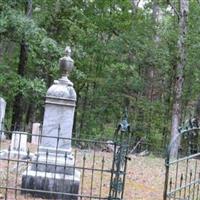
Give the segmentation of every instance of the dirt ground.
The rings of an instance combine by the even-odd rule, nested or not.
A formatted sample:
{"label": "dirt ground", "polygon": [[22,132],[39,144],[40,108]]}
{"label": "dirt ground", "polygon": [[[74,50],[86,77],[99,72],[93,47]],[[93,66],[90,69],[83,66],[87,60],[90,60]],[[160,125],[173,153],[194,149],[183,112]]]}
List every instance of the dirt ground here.
{"label": "dirt ground", "polygon": [[[132,155],[130,156],[131,160],[128,163],[124,196],[124,200],[161,200],[163,195],[164,180],[165,172],[164,163],[164,159],[155,157],[156,156],[151,155],[144,157],[139,157]],[[92,195],[104,197],[108,197],[110,182],[110,173],[107,173],[106,170],[110,170],[112,165],[112,161],[113,155],[112,153],[97,151],[89,150],[82,150],[78,149],[74,151],[76,159],[76,167],[92,168],[97,169],[103,169],[105,172],[100,172],[88,170],[84,170],[84,180],[83,177],[83,169],[78,170],[81,172],[81,184],[79,190],[81,194],[87,195],[91,195],[91,187],[92,189]],[[7,186],[15,187],[16,186],[20,188],[21,180],[21,175],[31,163],[25,162],[21,164],[15,161],[9,163],[9,167],[7,161],[0,160],[0,185],[5,187],[7,181]],[[21,200],[26,199],[40,199],[38,198],[33,198],[28,195],[21,195],[20,192],[15,193],[13,190],[9,190],[6,192],[6,190],[0,188],[0,199],[5,199],[5,192],[8,196],[6,198],[12,200],[17,199]],[[1,150],[9,147],[9,140],[1,144]],[[30,151],[34,153],[36,151],[36,147],[34,145],[28,144]],[[85,158],[85,164],[83,163]]]}

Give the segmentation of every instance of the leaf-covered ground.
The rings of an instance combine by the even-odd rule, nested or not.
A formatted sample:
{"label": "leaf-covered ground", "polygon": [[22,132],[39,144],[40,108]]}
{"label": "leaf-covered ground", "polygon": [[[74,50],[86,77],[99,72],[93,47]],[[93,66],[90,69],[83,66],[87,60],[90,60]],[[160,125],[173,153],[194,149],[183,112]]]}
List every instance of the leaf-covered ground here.
{"label": "leaf-covered ground", "polygon": [[[138,157],[131,155],[131,159],[128,163],[124,196],[125,200],[162,200],[164,181],[165,170],[164,167],[164,161],[162,158],[158,158],[151,155],[146,157]],[[99,197],[107,197],[109,192],[110,180],[110,173],[105,171],[111,169],[112,165],[113,154],[112,153],[90,150],[82,150],[78,149],[74,151],[76,159],[76,167],[80,167],[79,171],[81,172],[81,185],[78,191],[84,195],[91,195],[91,190],[93,195]],[[22,164],[15,162],[10,162],[8,171],[8,162],[0,160],[0,182],[1,186],[5,186],[7,181],[9,186],[16,186],[20,188],[21,180],[21,175],[27,168],[30,163],[27,166],[27,163]],[[28,195],[25,196],[20,194],[20,192],[16,193],[16,197],[14,191],[7,191],[8,197],[7,199],[35,199]],[[9,142],[8,141],[1,143],[1,149],[8,148]],[[0,189],[0,198],[4,199],[5,191],[4,189]],[[36,146],[29,144],[30,149],[31,153],[36,151]],[[105,172],[96,171],[96,169],[103,169]],[[90,170],[91,167],[95,170]],[[85,170],[81,169],[83,166]],[[90,199],[88,198],[81,198],[84,199]]]}

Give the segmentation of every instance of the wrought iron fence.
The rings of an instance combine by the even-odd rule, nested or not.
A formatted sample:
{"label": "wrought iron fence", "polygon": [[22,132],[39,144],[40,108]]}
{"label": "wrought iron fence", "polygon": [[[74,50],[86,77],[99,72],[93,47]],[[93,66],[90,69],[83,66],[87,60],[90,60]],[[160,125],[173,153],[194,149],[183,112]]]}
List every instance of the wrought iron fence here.
{"label": "wrought iron fence", "polygon": [[[59,128],[58,131],[58,136],[56,137],[39,134],[32,134],[25,132],[12,132],[4,131],[5,136],[11,134],[16,139],[0,141],[0,193],[3,195],[4,199],[38,199],[44,198],[49,199],[104,199],[122,199],[123,195],[128,157],[128,148],[127,144],[119,141],[96,141],[83,139],[59,137]],[[52,152],[49,150],[43,151],[41,159],[41,153],[40,144],[43,138],[47,138],[55,140],[57,144],[62,140],[69,141],[72,145],[72,158],[70,158],[71,154],[65,153],[61,163],[60,158],[60,150],[56,144],[55,158],[52,161]],[[27,137],[38,137],[38,144],[27,143]],[[107,152],[108,145],[112,152]],[[69,158],[74,161],[69,162]],[[40,177],[36,179],[33,177]]]}
{"label": "wrought iron fence", "polygon": [[[166,169],[165,180],[164,191],[164,195],[163,200],[170,200],[174,199],[181,200],[200,200],[200,148],[199,137],[200,129],[198,125],[193,123],[189,119],[189,123],[185,126],[179,129],[179,134],[170,144],[168,148],[167,153],[165,164]],[[170,156],[173,146],[181,137],[181,145],[175,159]]]}

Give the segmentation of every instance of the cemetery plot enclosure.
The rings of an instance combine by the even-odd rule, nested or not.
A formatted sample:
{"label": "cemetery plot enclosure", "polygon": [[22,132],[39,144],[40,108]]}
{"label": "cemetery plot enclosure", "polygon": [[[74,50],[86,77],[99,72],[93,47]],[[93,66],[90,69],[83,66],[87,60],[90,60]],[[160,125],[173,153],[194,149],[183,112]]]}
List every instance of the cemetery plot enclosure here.
{"label": "cemetery plot enclosure", "polygon": [[[66,141],[70,140],[72,147],[73,162],[69,162],[69,156],[66,152],[64,158],[65,166],[59,160],[59,149],[56,150],[56,155],[54,160],[51,160],[51,152],[49,151],[44,152],[45,162],[40,160],[41,153],[39,151],[39,144],[26,143],[25,138],[30,137],[31,134],[24,132],[16,132],[11,135],[13,135],[13,140],[1,141],[0,152],[0,160],[2,169],[0,173],[0,190],[5,199],[39,199],[43,198],[50,199],[104,199],[123,198],[127,159],[126,154],[127,153],[126,149],[116,143],[110,142],[96,141],[64,138],[60,137],[49,137],[52,139],[58,144],[61,139]],[[36,179],[29,177],[30,172],[35,171],[34,177],[35,175],[41,178]],[[39,137],[39,143],[45,136],[40,134],[38,135],[32,135],[32,137]],[[107,145],[111,151],[113,152],[107,152]],[[15,138],[15,143],[12,142]],[[30,179],[31,184],[30,184],[28,179]],[[67,176],[67,182],[65,182]],[[42,189],[40,186],[42,183]],[[63,187],[61,189],[57,187]],[[14,138],[17,134],[18,136]],[[71,178],[69,182],[69,177]]]}

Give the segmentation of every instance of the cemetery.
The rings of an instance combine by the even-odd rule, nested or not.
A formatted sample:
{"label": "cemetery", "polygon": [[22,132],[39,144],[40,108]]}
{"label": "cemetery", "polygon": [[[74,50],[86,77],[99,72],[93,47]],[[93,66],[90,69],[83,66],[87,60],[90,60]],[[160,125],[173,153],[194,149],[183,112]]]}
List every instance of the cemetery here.
{"label": "cemetery", "polygon": [[[1,158],[1,197],[8,199],[70,199],[86,199],[90,198],[101,199],[111,199],[116,198],[135,199],[139,198],[152,199],[163,199],[162,194],[166,195],[167,188],[163,189],[164,182],[170,188],[169,194],[173,187],[176,189],[177,182],[179,182],[181,188],[183,180],[185,180],[185,186],[183,187],[185,194],[190,195],[187,187],[192,187],[193,191],[192,195],[196,198],[199,192],[199,180],[197,176],[200,162],[196,157],[200,156],[199,151],[190,157],[178,159],[171,162],[169,153],[165,161],[161,155],[157,158],[152,155],[132,154],[133,150],[129,141],[133,138],[130,132],[130,125],[128,122],[128,114],[126,109],[122,120],[118,125],[114,134],[113,141],[100,141],[72,138],[72,132],[74,115],[76,98],[76,93],[73,87],[73,83],[68,79],[69,74],[73,68],[74,62],[71,56],[71,51],[70,47],[66,47],[64,56],[59,61],[62,78],[54,81],[53,85],[49,88],[46,95],[43,125],[34,122],[31,134],[26,132],[12,131],[12,141],[6,140],[3,125],[2,126],[0,160]],[[180,130],[180,134],[191,131],[194,136],[194,132],[199,130],[198,125],[193,122],[189,122],[188,127]],[[170,169],[176,178],[174,187],[171,182],[172,178],[168,181],[169,175],[169,165],[177,162],[174,170]],[[2,120],[3,121],[5,114],[5,102],[2,98]],[[190,178],[184,179],[180,169],[184,170],[186,164],[186,174]],[[80,142],[87,143],[87,148],[80,148]],[[26,140],[31,135],[31,143]],[[180,193],[178,188],[173,194]],[[148,177],[150,172],[153,177]],[[180,175],[182,180],[177,180]],[[140,165],[144,167],[140,171]],[[186,162],[178,164],[183,160]],[[165,169],[164,164],[168,162]],[[110,147],[108,151],[105,147]],[[150,169],[148,165],[152,165]],[[128,167],[132,165],[135,167]],[[154,184],[148,181],[154,182]]]}
{"label": "cemetery", "polygon": [[199,45],[199,34],[195,27],[200,27],[199,21],[196,17],[200,11],[200,3],[196,1],[181,0],[175,1],[135,0],[111,1],[82,1],[46,0],[42,2],[34,0],[18,1],[8,1],[0,0],[0,23],[2,27],[0,31],[0,82],[0,199],[11,200],[37,200],[48,199],[85,200],[89,199],[108,200],[200,200],[200,94],[199,79],[200,73],[198,49]]}

